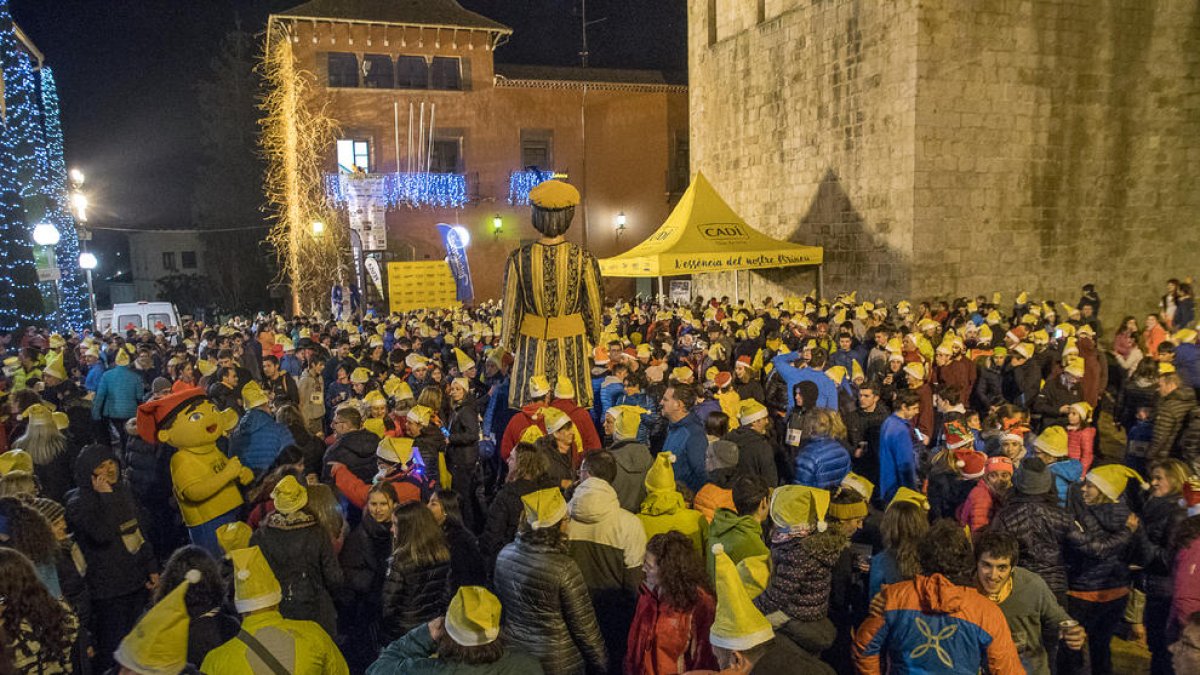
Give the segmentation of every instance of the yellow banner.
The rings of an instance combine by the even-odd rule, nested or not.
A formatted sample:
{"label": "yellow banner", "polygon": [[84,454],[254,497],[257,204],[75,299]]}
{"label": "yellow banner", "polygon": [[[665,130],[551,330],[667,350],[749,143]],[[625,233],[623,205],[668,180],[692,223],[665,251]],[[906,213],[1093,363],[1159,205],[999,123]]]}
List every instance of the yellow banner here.
{"label": "yellow banner", "polygon": [[456,308],[461,305],[457,300],[456,286],[448,262],[442,261],[392,262],[387,263],[387,274],[389,305],[389,311],[398,313],[420,309]]}

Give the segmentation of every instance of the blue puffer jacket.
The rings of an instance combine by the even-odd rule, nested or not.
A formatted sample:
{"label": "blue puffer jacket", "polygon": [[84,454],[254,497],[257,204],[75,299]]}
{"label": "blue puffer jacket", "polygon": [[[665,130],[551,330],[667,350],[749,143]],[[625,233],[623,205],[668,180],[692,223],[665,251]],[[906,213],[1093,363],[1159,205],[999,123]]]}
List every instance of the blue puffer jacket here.
{"label": "blue puffer jacket", "polygon": [[143,379],[127,366],[116,366],[104,373],[100,380],[92,406],[92,418],[96,420],[103,418],[128,419],[134,417],[139,403],[143,396]]}
{"label": "blue puffer jacket", "polygon": [[810,438],[801,448],[795,460],[795,474],[794,483],[834,491],[841,483],[843,479],[851,470],[851,459],[848,452],[839,441],[827,436]]}
{"label": "blue puffer jacket", "polygon": [[256,408],[249,411],[244,415],[230,435],[230,455],[238,457],[243,465],[250,468],[257,476],[269,468],[283,447],[294,443],[293,437],[287,427],[275,421],[268,413]]}
{"label": "blue puffer jacket", "polygon": [[1081,461],[1067,458],[1057,461],[1049,465],[1049,470],[1054,478],[1054,483],[1060,506],[1067,507],[1067,501],[1068,489],[1081,481],[1083,473]]}

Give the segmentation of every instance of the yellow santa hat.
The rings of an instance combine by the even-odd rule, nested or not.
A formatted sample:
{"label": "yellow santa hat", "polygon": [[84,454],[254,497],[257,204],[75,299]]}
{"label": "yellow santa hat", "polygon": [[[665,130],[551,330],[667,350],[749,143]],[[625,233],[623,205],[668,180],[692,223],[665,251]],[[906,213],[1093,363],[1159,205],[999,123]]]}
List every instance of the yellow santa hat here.
{"label": "yellow santa hat", "polygon": [[362,428],[372,433],[376,436],[381,438],[385,435],[387,430],[384,419],[376,417],[370,417],[362,421]]}
{"label": "yellow santa hat", "polygon": [[1028,293],[1025,291],[1021,291],[1016,298],[1016,305],[1023,305],[1027,304],[1028,300]]}
{"label": "yellow santa hat", "polygon": [[1173,334],[1171,339],[1176,345],[1192,343],[1196,341],[1198,334],[1196,330],[1185,328]]}
{"label": "yellow santa hat", "polygon": [[542,398],[551,392],[551,386],[547,378],[544,374],[539,374],[531,377],[529,381],[529,395],[533,398]]}
{"label": "yellow santa hat", "polygon": [[414,449],[413,444],[413,439],[408,437],[385,437],[380,440],[375,453],[377,458],[389,463],[405,465],[412,461]]}
{"label": "yellow santa hat", "polygon": [[684,384],[692,383],[694,380],[694,373],[691,368],[684,366],[679,366],[671,370],[671,379],[672,381]]}
{"label": "yellow santa hat", "polygon": [[15,471],[23,471],[29,473],[33,473],[34,467],[32,456],[23,450],[18,449],[7,451],[0,455],[0,476]]}
{"label": "yellow santa hat", "polygon": [[241,394],[241,399],[244,409],[248,411],[252,409],[268,403],[268,397],[257,382],[252,380],[242,387]]}
{"label": "yellow santa hat", "polygon": [[1076,412],[1085,423],[1090,420],[1093,411],[1093,407],[1085,401],[1081,401],[1070,404],[1070,409]]}
{"label": "yellow santa hat", "polygon": [[49,404],[38,403],[29,406],[21,413],[21,417],[28,420],[28,427],[39,426],[53,427],[60,431],[65,430],[69,424],[68,416],[62,412],[54,411]]}
{"label": "yellow santa hat", "polygon": [[216,372],[218,368],[218,364],[213,361],[205,359],[199,359],[196,364],[196,368],[200,373],[202,377],[206,377],[210,376]]}
{"label": "yellow santa hat", "polygon": [[755,556],[748,556],[737,563],[736,568],[739,576],[751,600],[759,596],[766,588],[769,582],[770,572],[769,553]]}
{"label": "yellow santa hat", "polygon": [[827,377],[835,383],[833,384],[840,386],[846,378],[847,372],[844,366],[837,365],[829,368],[824,371]]}
{"label": "yellow santa hat", "polygon": [[524,508],[524,515],[527,523],[534,529],[544,529],[558,524],[567,514],[567,505],[558,488],[548,488],[529,493],[521,497]]}
{"label": "yellow santa hat", "polygon": [[918,361],[906,363],[903,370],[910,380],[923,381],[926,379],[926,370],[924,364]]}
{"label": "yellow santa hat", "polygon": [[1070,357],[1067,360],[1064,372],[1077,378],[1081,378],[1084,377],[1085,369],[1085,363],[1083,358],[1079,357]]}
{"label": "yellow santa hat", "polygon": [[1020,356],[1025,359],[1028,359],[1032,357],[1034,353],[1034,346],[1027,342],[1020,342],[1012,348],[1012,353]]}
{"label": "yellow santa hat", "polygon": [[387,399],[380,391],[373,389],[367,392],[362,399],[365,404],[371,407],[382,406],[387,406]]}
{"label": "yellow santa hat", "polygon": [[1158,362],[1158,375],[1168,375],[1176,372],[1176,368],[1172,362]]}
{"label": "yellow santa hat", "polygon": [[570,424],[571,420],[568,414],[559,409],[552,406],[548,406],[541,409],[544,426],[548,434],[552,434]]}
{"label": "yellow santa hat", "polygon": [[403,380],[398,377],[393,375],[388,378],[384,383],[384,391],[387,396],[398,401],[414,399],[414,395],[410,386]]}
{"label": "yellow santa hat", "polygon": [[186,592],[191,585],[201,581],[202,576],[200,570],[192,569],[186,573],[183,581],[173,589],[159,602],[151,607],[119,645],[112,657],[124,668],[142,675],[177,675],[187,667],[188,643],[190,619],[185,600]]}
{"label": "yellow santa hat", "polygon": [[785,530],[793,530],[801,528],[813,528],[822,532],[828,528],[825,519],[830,503],[830,492],[823,489],[800,485],[783,485],[772,492],[770,504],[770,513],[772,520],[776,526]]}
{"label": "yellow santa hat", "polygon": [[909,502],[917,505],[927,511],[931,508],[928,498],[922,493],[902,485],[896,492],[888,505],[889,509],[893,505],[900,502]]}
{"label": "yellow santa hat", "polygon": [[767,417],[768,411],[764,405],[753,399],[740,400],[738,411],[738,422],[743,425],[748,425],[756,421]]}
{"label": "yellow santa hat", "polygon": [[865,500],[870,500],[873,494],[875,486],[869,479],[856,473],[850,472],[843,479],[840,485],[841,489],[846,489],[854,491],[858,494]]}
{"label": "yellow santa hat", "polygon": [[856,381],[860,379],[865,379],[865,374],[861,365],[858,360],[852,359],[851,364],[851,377],[852,381]]}
{"label": "yellow santa hat", "polygon": [[68,378],[61,354],[57,355],[57,357],[53,357],[53,353],[47,355],[47,362],[42,375],[52,377],[64,381]]}
{"label": "yellow santa hat", "polygon": [[618,440],[636,439],[642,416],[650,411],[639,406],[629,405],[617,405],[609,408],[605,415],[613,418],[614,426],[614,438]]}
{"label": "yellow santa hat", "polygon": [[570,379],[561,374],[559,374],[556,380],[554,391],[554,398],[559,399],[574,399],[576,396],[576,390]]}
{"label": "yellow santa hat", "polygon": [[233,561],[235,590],[234,601],[235,607],[239,613],[246,613],[279,605],[282,599],[281,586],[258,545],[232,551],[228,556]]}
{"label": "yellow santa hat", "polygon": [[1130,479],[1136,480],[1143,489],[1149,487],[1138,472],[1122,464],[1108,464],[1103,466],[1092,467],[1084,479],[1091,483],[1112,501],[1117,501],[1124,492]]}
{"label": "yellow santa hat", "polygon": [[285,515],[298,511],[306,505],[308,501],[307,489],[297,481],[294,476],[288,475],[279,482],[271,492],[271,496],[274,503],[275,510]]}
{"label": "yellow santa hat", "polygon": [[471,647],[486,645],[495,641],[499,636],[502,607],[498,597],[482,586],[460,586],[450,604],[444,620],[444,628],[448,636],[461,646]]}
{"label": "yellow santa hat", "polygon": [[422,355],[414,352],[407,355],[405,359],[405,363],[407,367],[414,370],[428,367],[430,360]]}
{"label": "yellow santa hat", "polygon": [[247,523],[240,521],[234,521],[218,527],[216,533],[218,543],[227,556],[234,551],[248,547],[253,531]]}
{"label": "yellow santa hat", "polygon": [[367,369],[363,367],[358,367],[353,370],[350,376],[350,382],[358,384],[365,384],[369,382],[371,378],[371,372]]}
{"label": "yellow santa hat", "polygon": [[128,366],[130,362],[130,357],[128,351],[124,349],[119,349],[114,361],[115,365],[120,366]]}
{"label": "yellow santa hat", "polygon": [[774,638],[774,632],[770,623],[755,606],[734,564],[721,543],[712,545],[715,563],[715,586],[717,601],[715,616],[710,631],[710,642],[713,646],[735,651],[747,651]]}
{"label": "yellow santa hat", "polygon": [[431,422],[433,415],[433,410],[427,406],[421,405],[417,405],[408,411],[406,419],[422,426],[426,426]]}
{"label": "yellow santa hat", "polygon": [[456,347],[453,351],[456,361],[458,369],[460,373],[465,373],[469,370],[476,367],[476,362],[471,358],[461,349]]}
{"label": "yellow santa hat", "polygon": [[644,484],[648,492],[652,493],[665,491],[672,492],[676,491],[676,483],[673,466],[677,458],[672,452],[666,451],[658,453],[645,476]]}

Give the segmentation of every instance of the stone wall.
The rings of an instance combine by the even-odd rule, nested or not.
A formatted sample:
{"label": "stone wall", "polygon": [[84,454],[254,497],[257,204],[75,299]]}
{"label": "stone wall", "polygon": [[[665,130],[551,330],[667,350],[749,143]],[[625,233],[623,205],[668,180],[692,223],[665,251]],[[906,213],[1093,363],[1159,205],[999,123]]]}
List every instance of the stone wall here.
{"label": "stone wall", "polygon": [[[1200,192],[1194,185],[1200,162],[1200,4],[1190,0],[987,0],[965,3],[948,0],[773,0],[759,3],[753,23],[734,35],[711,30],[709,16],[730,5],[722,0],[688,0],[692,162],[751,224],[776,237],[826,247],[825,294],[852,289],[887,297],[1028,291],[1074,302],[1083,283],[1095,282],[1106,301],[1105,315],[1148,308],[1166,277],[1192,275],[1200,245]],[[808,291],[811,282],[754,273],[753,296]],[[697,281],[701,292],[722,292],[727,281]]]}

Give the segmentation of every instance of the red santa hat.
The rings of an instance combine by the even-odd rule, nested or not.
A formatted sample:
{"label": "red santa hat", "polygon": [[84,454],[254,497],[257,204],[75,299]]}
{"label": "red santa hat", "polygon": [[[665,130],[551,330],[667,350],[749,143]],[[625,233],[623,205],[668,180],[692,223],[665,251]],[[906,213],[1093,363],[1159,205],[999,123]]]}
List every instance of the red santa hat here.
{"label": "red santa hat", "polygon": [[987,460],[987,456],[983,453],[970,449],[963,449],[954,451],[955,463],[961,473],[965,478],[972,479],[981,477],[984,473]]}
{"label": "red santa hat", "polygon": [[1182,487],[1182,497],[1179,503],[1186,508],[1189,516],[1196,516],[1200,515],[1200,479],[1193,477],[1188,480]]}

